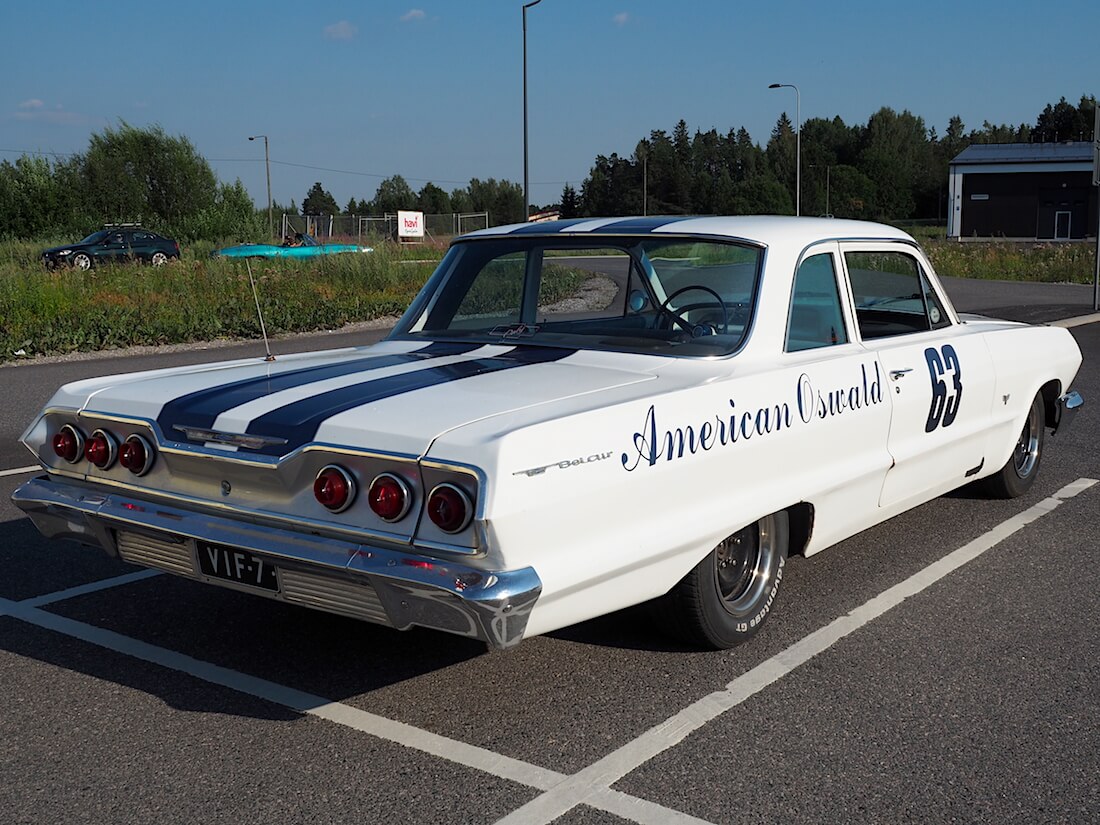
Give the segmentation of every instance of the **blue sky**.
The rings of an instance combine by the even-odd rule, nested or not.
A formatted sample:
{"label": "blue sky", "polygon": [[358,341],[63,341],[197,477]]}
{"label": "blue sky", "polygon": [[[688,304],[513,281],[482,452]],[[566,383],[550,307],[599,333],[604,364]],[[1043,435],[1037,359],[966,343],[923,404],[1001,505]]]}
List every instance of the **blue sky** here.
{"label": "blue sky", "polygon": [[[429,179],[449,191],[475,177],[523,181],[521,0],[361,0],[357,2],[132,2],[117,0],[107,5],[56,1],[4,6],[0,19],[0,158],[14,161],[21,152],[83,152],[90,134],[123,120],[135,125],[160,124],[169,134],[187,136],[224,181],[242,180],[258,204],[267,202],[262,144],[246,140],[252,133],[269,135],[274,198],[299,203],[317,179],[344,205],[350,197],[370,199],[382,178],[401,173],[416,191]],[[862,123],[881,106],[911,110],[942,134],[951,115],[959,113],[968,129],[984,122],[1032,123],[1045,103],[1100,93],[1100,2],[1088,0],[1041,4],[1002,0],[910,2],[748,3],[731,0],[544,0],[528,12],[529,157],[532,203],[554,202],[567,181],[579,187],[597,154],[628,154],[651,129],[671,130],[681,117],[694,129],[746,127],[756,142],[764,143],[782,110],[795,119],[794,91],[767,89],[770,82],[796,83],[801,91],[801,118],[841,116],[848,124]]]}

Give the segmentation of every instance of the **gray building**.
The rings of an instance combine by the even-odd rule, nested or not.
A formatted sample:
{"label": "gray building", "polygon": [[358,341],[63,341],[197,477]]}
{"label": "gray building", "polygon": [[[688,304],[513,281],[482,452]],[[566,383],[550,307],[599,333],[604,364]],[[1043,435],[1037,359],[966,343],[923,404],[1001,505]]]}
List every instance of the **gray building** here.
{"label": "gray building", "polygon": [[1030,241],[1080,240],[1095,236],[1097,227],[1097,193],[1092,181],[1093,143],[1086,141],[1057,143],[1007,144],[977,144],[969,146],[952,160],[949,167],[949,188],[950,206],[947,236],[959,240],[991,238]]}

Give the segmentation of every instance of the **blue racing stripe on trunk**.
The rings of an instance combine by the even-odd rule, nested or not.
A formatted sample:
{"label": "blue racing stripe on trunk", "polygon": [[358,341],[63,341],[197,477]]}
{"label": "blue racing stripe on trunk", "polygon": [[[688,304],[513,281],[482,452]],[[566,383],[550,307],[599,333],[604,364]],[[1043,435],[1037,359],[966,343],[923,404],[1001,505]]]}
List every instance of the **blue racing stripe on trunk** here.
{"label": "blue racing stripe on trunk", "polygon": [[438,342],[412,352],[387,355],[376,355],[328,364],[289,370],[268,376],[245,379],[193,392],[166,403],[156,419],[165,438],[172,440],[182,438],[174,427],[178,425],[209,430],[219,415],[231,409],[277,392],[337,377],[411,363],[431,358],[465,354],[479,348],[482,344],[465,344]]}
{"label": "blue racing stripe on trunk", "polygon": [[246,433],[253,435],[269,435],[288,440],[285,445],[273,445],[254,451],[259,454],[280,456],[286,454],[312,441],[321,425],[328,419],[345,411],[387,398],[480,375],[534,364],[558,361],[575,353],[574,349],[542,348],[531,347],[518,349],[497,357],[477,359],[380,378],[335,390],[295,402],[259,417],[250,423]]}

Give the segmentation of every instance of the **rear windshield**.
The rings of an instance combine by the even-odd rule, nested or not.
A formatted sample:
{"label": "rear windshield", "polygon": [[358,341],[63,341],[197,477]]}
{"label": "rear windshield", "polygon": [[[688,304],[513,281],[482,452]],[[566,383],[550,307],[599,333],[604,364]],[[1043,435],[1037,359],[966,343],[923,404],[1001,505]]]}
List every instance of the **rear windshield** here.
{"label": "rear windshield", "polygon": [[752,314],[763,250],[751,245],[692,238],[637,238],[563,239],[502,237],[464,241],[453,246],[394,332],[393,337],[601,349],[694,356],[731,354],[741,346]]}

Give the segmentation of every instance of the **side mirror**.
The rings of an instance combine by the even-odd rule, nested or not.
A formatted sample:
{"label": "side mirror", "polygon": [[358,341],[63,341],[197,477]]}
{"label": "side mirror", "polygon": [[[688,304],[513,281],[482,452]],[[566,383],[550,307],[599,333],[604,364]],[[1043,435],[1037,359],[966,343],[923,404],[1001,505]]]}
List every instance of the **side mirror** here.
{"label": "side mirror", "polygon": [[643,290],[633,290],[628,297],[628,306],[631,312],[638,313],[645,309],[649,303],[649,299]]}

